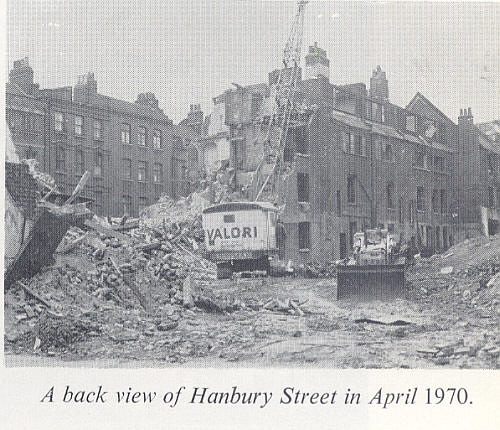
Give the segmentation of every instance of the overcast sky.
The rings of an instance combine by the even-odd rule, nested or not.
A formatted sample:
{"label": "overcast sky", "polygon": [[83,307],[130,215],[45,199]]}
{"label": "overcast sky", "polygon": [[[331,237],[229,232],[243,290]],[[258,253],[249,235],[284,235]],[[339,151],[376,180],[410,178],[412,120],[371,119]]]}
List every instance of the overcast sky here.
{"label": "overcast sky", "polygon": [[[8,68],[17,59],[28,56],[35,73],[35,80],[45,87],[73,85],[79,75],[93,70],[101,93],[133,101],[139,92],[154,91],[167,115],[177,122],[185,116],[191,103],[200,103],[205,113],[211,108],[211,99],[236,82],[243,85],[267,81],[267,72],[280,66],[283,48],[296,10],[295,2],[129,0],[8,0]],[[460,108],[471,106],[477,121],[500,119],[500,3],[367,3],[311,2],[306,6],[303,53],[315,41],[326,50],[331,61],[330,78],[333,83],[369,82],[372,69],[379,64],[387,73],[391,101],[405,107],[418,89],[455,121]]]}

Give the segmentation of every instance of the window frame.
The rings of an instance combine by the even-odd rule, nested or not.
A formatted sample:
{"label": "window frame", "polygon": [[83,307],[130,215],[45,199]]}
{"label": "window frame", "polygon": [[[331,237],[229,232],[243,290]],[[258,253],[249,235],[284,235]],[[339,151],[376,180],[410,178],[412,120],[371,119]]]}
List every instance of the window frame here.
{"label": "window frame", "polygon": [[[75,115],[74,118],[74,134],[77,136],[83,136],[84,132],[84,117],[81,115]],[[81,123],[78,123],[79,118],[81,121]]]}

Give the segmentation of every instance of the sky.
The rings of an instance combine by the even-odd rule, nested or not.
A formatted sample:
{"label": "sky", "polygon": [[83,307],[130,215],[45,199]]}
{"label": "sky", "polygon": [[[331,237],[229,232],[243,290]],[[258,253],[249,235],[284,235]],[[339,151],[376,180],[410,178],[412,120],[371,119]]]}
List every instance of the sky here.
{"label": "sky", "polygon": [[[214,0],[210,1],[124,0],[7,0],[7,68],[11,67],[14,60],[28,56],[35,73],[35,80],[42,88],[75,85],[78,75],[93,71],[101,93],[133,102],[139,92],[154,91],[166,114],[176,122],[185,117],[191,103],[200,103],[206,113],[210,111],[213,98],[231,86],[233,82],[243,85],[266,82],[268,72],[280,66],[284,47],[296,10],[296,2]],[[390,101],[404,107],[419,90],[456,123],[460,108],[471,106],[476,122],[500,119],[500,3],[330,2],[311,1],[305,8],[303,55],[315,41],[326,51],[330,60],[330,81],[336,84],[364,82],[368,85],[372,70],[379,64],[387,74]]]}

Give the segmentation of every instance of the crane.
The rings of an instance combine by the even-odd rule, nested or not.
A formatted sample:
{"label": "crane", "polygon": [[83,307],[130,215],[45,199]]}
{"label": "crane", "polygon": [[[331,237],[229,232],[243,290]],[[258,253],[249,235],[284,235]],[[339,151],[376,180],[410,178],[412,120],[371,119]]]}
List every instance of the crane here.
{"label": "crane", "polygon": [[[297,11],[285,47],[283,55],[283,66],[280,70],[275,85],[275,93],[265,141],[264,156],[263,162],[270,159],[273,166],[271,172],[267,176],[255,198],[255,202],[259,199],[263,191],[273,176],[278,175],[282,172],[283,164],[283,155],[291,117],[294,109],[294,96],[297,88],[299,75],[303,35],[304,15],[305,6],[309,1],[298,1],[297,6]],[[271,134],[273,127],[279,127],[279,132],[276,137],[272,137]]]}

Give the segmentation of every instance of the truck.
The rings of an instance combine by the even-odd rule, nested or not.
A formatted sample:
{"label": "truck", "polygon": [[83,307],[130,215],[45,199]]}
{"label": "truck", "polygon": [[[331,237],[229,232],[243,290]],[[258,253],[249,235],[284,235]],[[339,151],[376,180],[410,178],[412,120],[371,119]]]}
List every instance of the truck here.
{"label": "truck", "polygon": [[233,273],[261,271],[269,273],[270,267],[270,261],[278,252],[276,232],[278,208],[267,202],[229,202],[217,204],[206,208],[202,211],[202,225],[204,233],[205,257],[209,260],[215,262],[217,266],[217,279],[226,279],[232,277]]}
{"label": "truck", "polygon": [[352,298],[363,300],[370,300],[375,299],[386,300],[404,296],[405,276],[405,270],[404,257],[400,256],[397,236],[383,229],[368,229],[364,231],[355,233],[353,237],[353,252],[350,258],[341,262],[337,267],[337,299]]}

